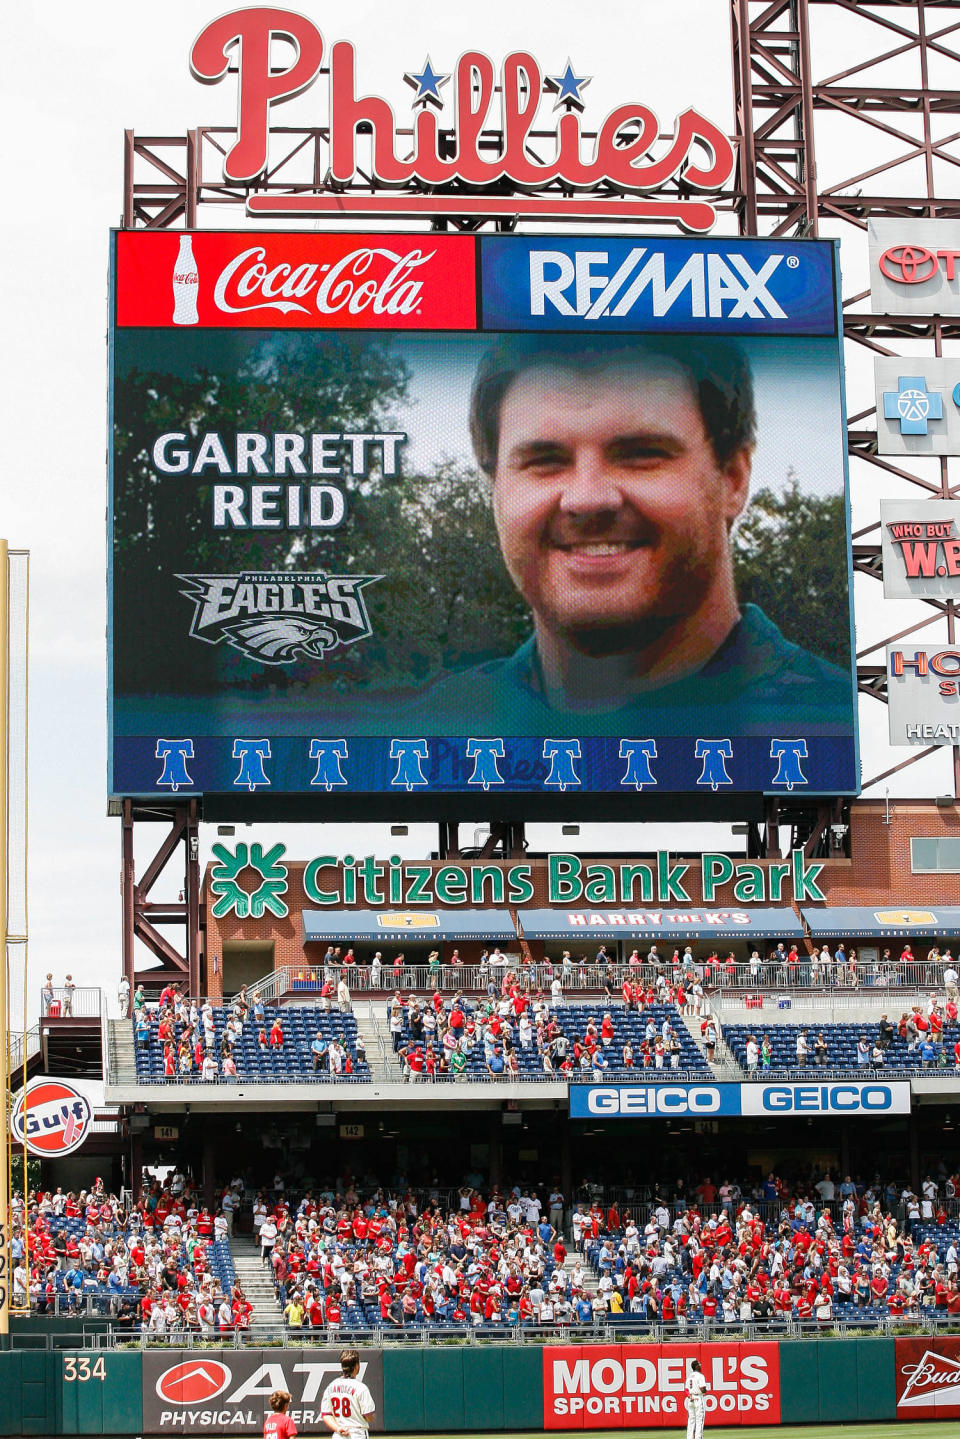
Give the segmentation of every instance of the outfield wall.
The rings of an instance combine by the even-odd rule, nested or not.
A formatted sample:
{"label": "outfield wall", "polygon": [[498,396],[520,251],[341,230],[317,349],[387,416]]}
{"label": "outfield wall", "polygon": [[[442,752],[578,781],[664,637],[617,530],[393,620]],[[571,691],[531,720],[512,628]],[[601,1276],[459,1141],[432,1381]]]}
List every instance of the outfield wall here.
{"label": "outfield wall", "polygon": [[[389,1433],[681,1427],[685,1422],[682,1393],[687,1360],[699,1356],[714,1399],[706,1427],[960,1417],[960,1339],[918,1335],[900,1339],[889,1337],[731,1343],[517,1346],[477,1343],[363,1350],[364,1376],[382,1406],[377,1427]],[[318,1414],[323,1390],[337,1369],[333,1350],[308,1348],[97,1350],[29,1349],[0,1352],[0,1435],[261,1433],[265,1395],[274,1387],[288,1387],[301,1432],[324,1433]]]}

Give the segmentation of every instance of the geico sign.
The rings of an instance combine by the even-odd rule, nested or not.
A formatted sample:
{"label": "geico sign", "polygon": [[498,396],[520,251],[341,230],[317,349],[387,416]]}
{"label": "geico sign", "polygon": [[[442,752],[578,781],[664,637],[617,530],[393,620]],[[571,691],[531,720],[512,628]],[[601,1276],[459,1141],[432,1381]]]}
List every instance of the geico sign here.
{"label": "geico sign", "polygon": [[763,1110],[773,1112],[880,1112],[893,1110],[894,1094],[889,1085],[838,1084],[834,1085],[794,1085],[765,1085],[760,1093]]}
{"label": "geico sign", "polygon": [[691,1114],[706,1115],[721,1112],[721,1095],[717,1086],[649,1085],[647,1086],[597,1087],[590,1090],[587,1101],[590,1112],[597,1115],[630,1114],[645,1115],[682,1115]]}
{"label": "geico sign", "polygon": [[779,1358],[776,1344],[720,1344],[614,1347],[594,1349],[572,1348],[544,1351],[544,1418],[547,1429],[610,1427],[611,1417],[629,1421],[636,1427],[676,1426],[685,1414],[685,1387],[693,1360],[699,1356],[708,1385],[707,1406],[715,1424],[741,1424],[745,1416],[762,1417],[763,1423],[779,1422]]}

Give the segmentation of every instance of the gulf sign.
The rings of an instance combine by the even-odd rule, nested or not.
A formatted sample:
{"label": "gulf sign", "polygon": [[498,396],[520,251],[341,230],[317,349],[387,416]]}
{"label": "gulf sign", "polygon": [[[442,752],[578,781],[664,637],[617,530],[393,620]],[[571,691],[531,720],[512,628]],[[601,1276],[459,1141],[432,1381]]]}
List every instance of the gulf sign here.
{"label": "gulf sign", "polygon": [[543,1352],[544,1428],[548,1430],[677,1427],[686,1424],[685,1387],[693,1360],[699,1359],[709,1388],[706,1397],[708,1427],[780,1423],[779,1346],[774,1342],[756,1343],[672,1343],[668,1345],[594,1345],[546,1347]]}
{"label": "gulf sign", "polygon": [[42,1158],[58,1158],[77,1150],[88,1136],[93,1116],[91,1106],[85,1095],[64,1080],[44,1079],[29,1085],[16,1101],[11,1118],[11,1132],[15,1143],[25,1145],[29,1153]]}
{"label": "gulf sign", "polygon": [[896,1418],[910,1420],[960,1418],[960,1337],[925,1336],[916,1338],[896,1338],[895,1343],[896,1392]]}

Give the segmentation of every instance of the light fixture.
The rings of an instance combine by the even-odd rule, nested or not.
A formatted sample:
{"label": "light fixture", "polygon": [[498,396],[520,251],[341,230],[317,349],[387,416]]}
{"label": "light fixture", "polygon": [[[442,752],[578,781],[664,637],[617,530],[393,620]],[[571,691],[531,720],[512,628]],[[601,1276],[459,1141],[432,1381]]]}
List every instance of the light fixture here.
{"label": "light fixture", "polygon": [[561,826],[561,831],[564,836],[578,836],[580,833],[580,828],[579,824],[565,824]]}
{"label": "light fixture", "polygon": [[409,832],[408,826],[403,824],[396,824],[391,826],[391,830],[390,831],[392,836],[401,837],[407,836]]}
{"label": "light fixture", "polygon": [[935,802],[937,808],[952,808],[956,802],[954,797],[949,795],[937,795]]}
{"label": "light fixture", "polygon": [[198,857],[199,845],[198,837],[195,835],[191,835],[189,839],[189,852],[191,861],[196,861],[197,857]]}
{"label": "light fixture", "polygon": [[217,834],[221,837],[233,837],[235,834],[235,826],[231,825],[219,825],[217,828]]}

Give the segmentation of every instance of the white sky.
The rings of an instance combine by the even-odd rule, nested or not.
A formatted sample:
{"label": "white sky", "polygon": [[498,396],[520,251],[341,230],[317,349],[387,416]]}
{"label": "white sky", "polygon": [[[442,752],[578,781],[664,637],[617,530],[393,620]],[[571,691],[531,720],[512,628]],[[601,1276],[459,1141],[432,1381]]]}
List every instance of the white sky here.
{"label": "white sky", "polygon": [[[104,0],[81,6],[62,0],[27,0],[4,8],[2,38],[5,61],[0,110],[5,137],[5,202],[0,213],[4,307],[0,536],[32,551],[30,784],[31,983],[51,968],[58,982],[68,969],[79,984],[104,984],[112,995],[120,972],[119,822],[105,816],[105,571],[106,321],[108,229],[121,220],[123,128],[145,135],[177,134],[196,124],[230,124],[234,115],[234,82],[204,87],[190,77],[187,54],[197,32],[227,5],[171,0],[159,7]],[[728,6],[724,0],[611,0],[588,11],[570,0],[489,0],[481,7],[330,0],[325,5],[297,5],[319,25],[328,46],[340,38],[356,42],[361,85],[388,98],[405,122],[412,93],[401,80],[430,54],[435,69],[446,73],[465,49],[481,49],[498,62],[510,49],[529,49],[549,73],[560,73],[569,54],[577,73],[595,77],[584,93],[590,129],[616,104],[632,99],[652,105],[666,127],[689,103],[732,132]],[[413,827],[406,842],[390,837],[386,826],[265,829],[263,840],[285,839],[293,856],[325,851],[419,855],[436,845],[433,826]],[[583,825],[580,849],[722,846],[728,833],[715,827],[622,829]],[[858,648],[919,616],[916,605],[884,603],[878,583],[858,577]],[[871,700],[860,702],[864,773],[870,776],[906,757],[886,745],[886,710]],[[943,793],[950,789],[949,750],[889,781],[891,795]],[[873,520],[880,495],[908,495],[909,487],[865,468],[853,477],[854,529]],[[866,238],[847,230],[841,255],[847,293],[865,288]],[[278,114],[281,123],[321,123],[327,102],[319,83]],[[831,163],[864,170],[888,149],[883,138],[860,159],[841,144],[820,146],[821,183]],[[847,356],[851,412],[872,404],[872,372],[861,356]],[[844,67],[846,19],[828,46],[815,38],[815,69],[836,71]],[[531,825],[531,848],[569,847],[555,826]],[[231,228],[242,222],[234,210],[221,221]],[[903,185],[916,184],[916,173],[904,170]],[[202,858],[215,834],[203,833]]]}

